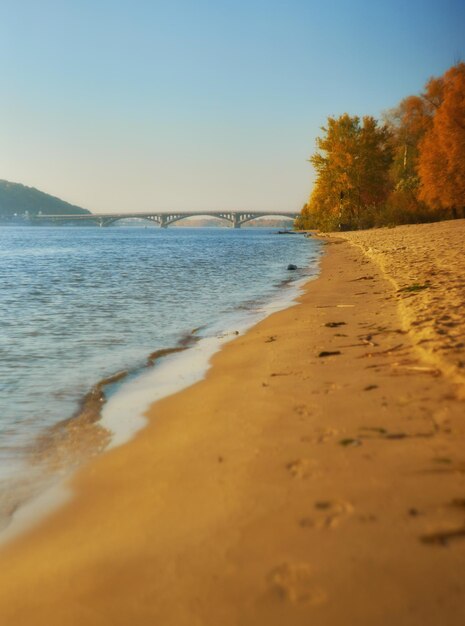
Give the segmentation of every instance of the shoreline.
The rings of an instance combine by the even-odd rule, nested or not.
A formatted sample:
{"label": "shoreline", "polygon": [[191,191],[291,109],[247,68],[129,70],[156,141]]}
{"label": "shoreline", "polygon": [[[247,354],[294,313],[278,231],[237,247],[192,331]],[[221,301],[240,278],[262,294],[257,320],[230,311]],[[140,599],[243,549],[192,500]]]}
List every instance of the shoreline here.
{"label": "shoreline", "polygon": [[147,412],[155,402],[180,392],[203,379],[210,368],[211,358],[229,342],[275,312],[294,306],[305,285],[318,275],[319,262],[313,260],[305,270],[305,276],[284,278],[273,294],[258,301],[250,308],[236,310],[182,337],[174,347],[158,349],[148,355],[144,366],[114,373],[95,383],[80,401],[80,405],[73,415],[46,429],[31,446],[31,457],[24,459],[25,469],[35,473],[35,489],[26,484],[25,477],[18,477],[14,504],[11,508],[10,521],[6,522],[7,515],[0,531],[0,547],[31,529],[74,497],[69,485],[75,474],[98,456],[127,443],[147,425]]}
{"label": "shoreline", "polygon": [[[258,232],[206,230],[185,232],[157,231],[150,233],[139,228],[83,232],[55,228],[50,235],[41,236],[29,229],[2,238],[2,252],[10,280],[6,286],[9,305],[4,311],[5,331],[2,335],[3,348],[1,398],[3,410],[0,429],[4,435],[0,452],[0,528],[5,527],[12,512],[47,483],[49,466],[60,471],[100,452],[106,443],[105,433],[87,425],[97,418],[102,398],[100,382],[122,371],[140,373],[153,349],[174,346],[195,327],[201,327],[228,315],[235,309],[245,308],[273,294],[285,279],[297,273],[285,272],[289,261],[305,268],[316,247],[300,237],[293,241],[277,237],[270,228]],[[52,429],[68,417],[74,417],[68,427]],[[79,407],[88,392],[90,401]],[[87,415],[81,419],[75,415],[79,410]],[[23,268],[30,278],[22,280]],[[53,440],[47,445],[48,434]]]}
{"label": "shoreline", "polygon": [[0,613],[11,624],[118,624],[227,625],[371,624],[463,624],[463,591],[464,524],[463,403],[456,399],[456,389],[446,377],[422,368],[410,335],[402,326],[395,292],[378,267],[349,243],[328,240],[320,275],[307,286],[297,305],[267,317],[216,354],[204,380],[151,406],[148,425],[124,446],[109,451],[79,471],[71,483],[77,496],[36,528],[1,549]]}

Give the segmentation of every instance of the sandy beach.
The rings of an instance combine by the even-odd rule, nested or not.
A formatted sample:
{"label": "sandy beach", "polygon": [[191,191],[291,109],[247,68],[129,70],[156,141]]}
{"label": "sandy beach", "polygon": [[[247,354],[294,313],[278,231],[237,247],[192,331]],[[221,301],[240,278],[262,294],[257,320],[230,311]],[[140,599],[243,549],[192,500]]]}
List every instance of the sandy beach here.
{"label": "sandy beach", "polygon": [[327,238],[320,276],[308,284],[297,305],[269,317],[218,352],[204,381],[151,406],[149,425],[130,442],[93,460],[73,478],[73,500],[0,550],[0,621],[3,626],[128,626],[214,626],[386,625],[457,626],[465,624],[465,426],[464,383],[465,345],[465,220],[356,233]]}
{"label": "sandy beach", "polygon": [[422,358],[438,367],[461,386],[465,388],[465,276],[462,270],[465,257],[464,232],[464,220],[459,221],[398,227],[390,230],[389,236],[384,229],[346,234],[346,238],[357,246],[382,269],[384,274],[392,283],[397,292],[399,311],[405,328],[409,330]]}

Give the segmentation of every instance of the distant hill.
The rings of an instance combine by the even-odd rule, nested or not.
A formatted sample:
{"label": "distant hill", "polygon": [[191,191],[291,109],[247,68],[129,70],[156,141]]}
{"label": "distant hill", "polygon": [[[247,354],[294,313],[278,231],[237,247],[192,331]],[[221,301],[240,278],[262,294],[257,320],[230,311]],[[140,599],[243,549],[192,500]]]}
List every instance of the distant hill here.
{"label": "distant hill", "polygon": [[0,180],[0,220],[10,220],[16,217],[27,217],[27,215],[36,215],[40,212],[44,214],[88,214],[92,212],[64,201],[54,196],[45,193],[35,188],[4,180]]}

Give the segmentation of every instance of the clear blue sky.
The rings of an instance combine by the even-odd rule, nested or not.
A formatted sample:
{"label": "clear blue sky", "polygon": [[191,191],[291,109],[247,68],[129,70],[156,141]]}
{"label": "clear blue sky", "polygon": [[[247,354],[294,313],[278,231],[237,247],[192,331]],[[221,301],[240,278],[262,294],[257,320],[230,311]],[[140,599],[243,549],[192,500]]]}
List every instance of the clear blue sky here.
{"label": "clear blue sky", "polygon": [[315,139],[327,116],[344,113],[379,115],[408,95],[420,91],[429,76],[442,74],[450,65],[465,58],[465,0],[287,0],[131,0],[0,0],[0,178],[31,185],[95,211],[142,211],[154,209],[260,209],[277,211],[299,209],[310,192],[312,176],[307,159],[314,149]]}

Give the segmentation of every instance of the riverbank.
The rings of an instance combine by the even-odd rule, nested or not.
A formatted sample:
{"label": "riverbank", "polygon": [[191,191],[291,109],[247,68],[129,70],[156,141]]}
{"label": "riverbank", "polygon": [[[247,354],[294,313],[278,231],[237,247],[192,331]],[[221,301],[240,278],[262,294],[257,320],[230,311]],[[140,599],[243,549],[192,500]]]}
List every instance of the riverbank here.
{"label": "riverbank", "polygon": [[[465,527],[464,403],[458,399],[461,387],[436,363],[425,361],[418,351],[418,337],[398,306],[399,294],[380,266],[347,241],[329,239],[320,277],[309,283],[299,305],[268,317],[213,357],[213,366],[203,381],[152,406],[148,425],[133,441],[96,459],[76,476],[72,485],[77,497],[33,530],[1,550],[0,613],[2,623],[14,625],[144,625],[154,623],[174,626],[347,624],[368,625],[463,623]],[[446,300],[450,295],[447,282],[435,283],[434,296]],[[463,230],[463,221],[433,226]],[[455,274],[464,276],[459,247]],[[431,236],[431,245],[441,257],[441,242]],[[382,231],[387,242],[396,236],[395,229]],[[411,262],[408,247],[402,252],[405,267]],[[418,295],[430,289],[405,292]]]}

